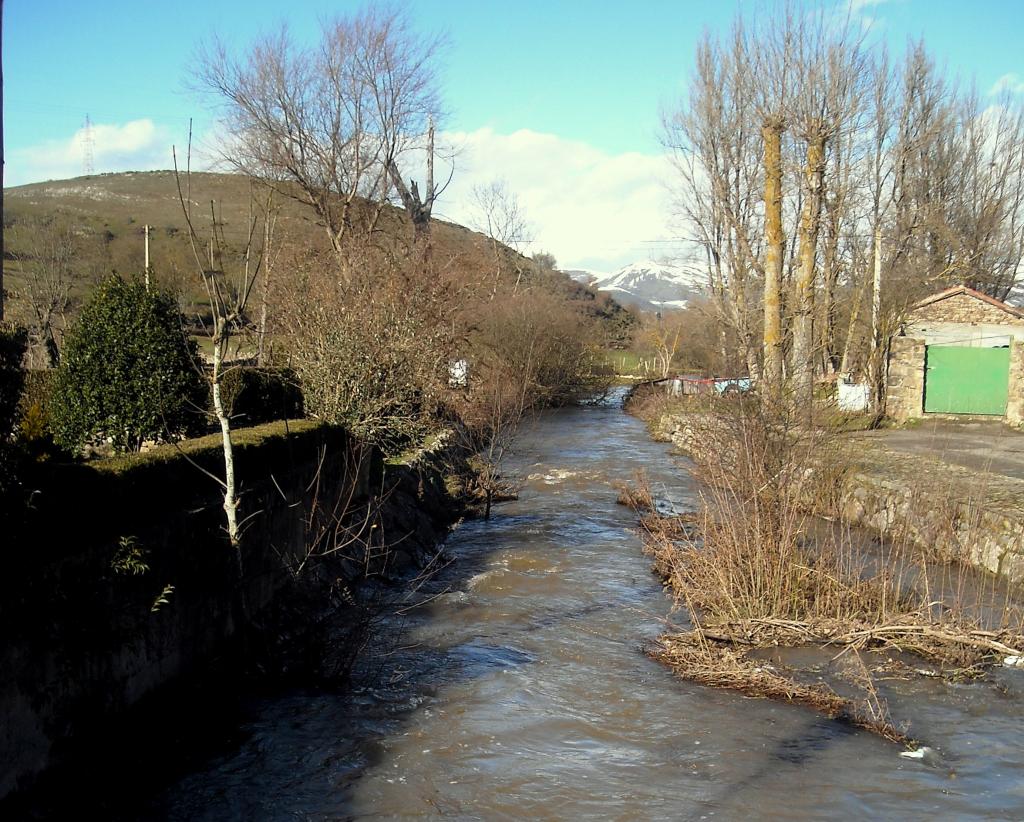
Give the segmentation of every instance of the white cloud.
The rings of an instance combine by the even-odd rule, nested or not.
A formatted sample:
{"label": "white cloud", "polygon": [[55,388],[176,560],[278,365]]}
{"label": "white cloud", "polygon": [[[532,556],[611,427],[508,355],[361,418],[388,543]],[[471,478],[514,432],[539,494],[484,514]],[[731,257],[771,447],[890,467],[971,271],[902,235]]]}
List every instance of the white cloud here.
{"label": "white cloud", "polygon": [[988,92],[989,96],[996,96],[1002,93],[1007,92],[1014,94],[1019,94],[1024,93],[1024,79],[1019,74],[1011,72],[1001,76],[991,88]]}
{"label": "white cloud", "polygon": [[[173,140],[168,129],[158,125],[149,119],[140,119],[121,124],[96,124],[92,126],[94,171],[98,173],[137,170],[165,169],[171,167],[171,147]],[[31,182],[80,176],[84,173],[84,127],[64,140],[51,140],[32,146],[10,150],[7,155],[4,179],[5,185],[18,185]]]}
{"label": "white cloud", "polygon": [[882,5],[890,1],[888,0],[850,0],[849,5],[849,11],[854,14],[860,13],[865,9]]}
{"label": "white cloud", "polygon": [[664,184],[673,171],[666,157],[632,152],[611,154],[583,142],[565,139],[556,135],[523,130],[506,135],[484,128],[475,131],[445,134],[444,138],[457,148],[454,179],[438,203],[439,216],[465,224],[473,223],[472,186],[503,178],[517,197],[526,217],[532,225],[535,241],[529,251],[544,249],[554,254],[562,268],[588,268],[608,272],[636,260],[657,256],[669,234],[670,196]]}
{"label": "white cloud", "polygon": [[834,16],[837,23],[844,25],[849,22],[859,26],[863,32],[876,31],[885,27],[885,21],[874,14],[872,10],[878,10],[880,6],[888,4],[894,0],[847,0],[847,3],[839,3],[835,8]]}

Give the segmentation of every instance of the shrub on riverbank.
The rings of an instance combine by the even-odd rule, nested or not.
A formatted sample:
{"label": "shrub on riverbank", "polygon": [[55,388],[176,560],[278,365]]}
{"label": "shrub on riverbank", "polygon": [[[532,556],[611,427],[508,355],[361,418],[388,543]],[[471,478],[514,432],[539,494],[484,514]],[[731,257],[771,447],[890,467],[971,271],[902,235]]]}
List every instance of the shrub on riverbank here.
{"label": "shrub on riverbank", "polygon": [[6,504],[0,504],[0,517],[5,517],[7,508],[18,483],[17,476],[18,450],[11,440],[16,418],[16,411],[23,389],[25,374],[22,364],[28,341],[27,329],[6,322],[0,324],[0,496]]}
{"label": "shrub on riverbank", "polygon": [[150,290],[140,282],[112,275],[96,290],[69,334],[50,398],[51,422],[56,442],[72,451],[109,440],[118,452],[137,452],[146,440],[168,441],[203,430],[206,387],[197,370],[198,353],[194,342],[185,340],[176,303],[171,296]]}

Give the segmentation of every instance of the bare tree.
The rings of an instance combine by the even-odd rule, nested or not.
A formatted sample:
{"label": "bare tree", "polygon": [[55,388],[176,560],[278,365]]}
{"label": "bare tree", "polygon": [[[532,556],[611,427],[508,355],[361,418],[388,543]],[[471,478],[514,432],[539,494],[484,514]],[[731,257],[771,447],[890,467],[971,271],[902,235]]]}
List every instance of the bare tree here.
{"label": "bare tree", "polygon": [[259,315],[256,331],[256,361],[259,366],[265,366],[268,358],[267,333],[268,327],[269,298],[275,260],[281,255],[274,241],[280,215],[280,207],[274,197],[273,189],[269,189],[265,203],[257,204],[264,207],[262,216],[263,236],[262,249],[263,273],[260,297]]}
{"label": "bare tree", "polygon": [[724,347],[729,327],[735,332],[749,374],[759,376],[760,324],[753,310],[759,299],[764,272],[761,256],[762,219],[759,207],[762,183],[759,174],[762,150],[757,128],[752,125],[754,114],[744,28],[738,23],[725,46],[706,35],[698,46],[696,69],[690,86],[689,107],[663,117],[663,143],[669,149],[681,183],[676,205],[684,222],[687,238],[701,249],[700,263],[706,278],[708,295],[721,322],[721,343]]}
{"label": "bare tree", "polygon": [[821,212],[826,193],[827,150],[836,152],[835,142],[845,134],[857,131],[862,81],[865,76],[865,57],[862,51],[862,35],[854,34],[849,25],[841,26],[820,11],[812,15],[792,19],[793,34],[794,90],[789,108],[790,116],[804,153],[805,162],[801,178],[801,205],[798,232],[799,244],[796,281],[794,287],[792,363],[793,397],[797,407],[811,414],[813,381],[816,361],[814,323],[817,282],[817,262]]}
{"label": "bare tree", "polygon": [[1000,299],[1005,299],[1013,288],[1024,253],[1024,109],[1011,97],[1005,95],[986,108],[982,109],[976,94],[970,94],[961,101],[959,115],[961,134],[956,166],[959,182],[946,206],[948,227],[954,246],[953,256],[959,277],[967,284]]}
{"label": "bare tree", "polygon": [[23,276],[18,295],[25,303],[30,314],[30,341],[33,351],[41,352],[47,366],[55,367],[59,364],[60,350],[58,339],[63,331],[66,313],[71,303],[71,289],[81,273],[77,271],[79,243],[74,230],[69,224],[58,221],[27,226],[21,247],[25,250],[19,255]]}
{"label": "bare tree", "polygon": [[[507,247],[518,253],[524,244],[530,242],[528,225],[516,195],[504,180],[495,180],[486,185],[480,184],[473,186],[471,193],[473,208],[472,227],[487,236],[490,242],[495,272],[491,293],[491,300],[496,296],[502,272],[504,253],[502,247]],[[517,276],[513,292],[517,291],[521,280],[523,269],[517,260],[515,265]]]}
{"label": "bare tree", "polygon": [[[223,478],[208,473],[222,488],[227,532],[231,545],[235,547],[240,569],[242,564],[240,545],[242,523],[238,517],[239,500],[230,417],[225,408],[222,396],[223,377],[230,365],[227,360],[231,338],[241,332],[246,320],[246,308],[264,262],[264,249],[258,245],[258,220],[252,202],[255,198],[255,186],[250,186],[250,214],[244,246],[240,253],[232,251],[225,242],[223,221],[218,216],[216,202],[210,201],[209,232],[202,237],[193,214],[189,163],[186,164],[184,189],[175,151],[174,164],[178,196],[185,220],[196,266],[204,287],[211,311],[211,318],[208,331],[212,346],[212,368],[208,373],[215,416],[221,431],[225,470]],[[264,222],[271,220],[271,198],[269,194],[262,212]]]}
{"label": "bare tree", "polygon": [[[347,273],[344,245],[350,232],[372,233],[393,185],[398,185],[418,236],[426,229],[437,190],[433,181],[433,118],[440,106],[434,65],[441,41],[413,34],[404,14],[371,9],[324,24],[317,47],[300,47],[292,39],[286,27],[255,42],[243,58],[232,57],[220,40],[200,52],[196,77],[199,86],[213,92],[221,103],[224,122],[230,135],[222,158],[235,169],[266,182],[283,194],[308,205],[318,214],[343,275]],[[417,145],[423,134],[428,134],[428,181],[422,195],[414,184],[405,185],[400,172],[405,154]]]}
{"label": "bare tree", "polygon": [[461,425],[456,429],[463,452],[473,455],[469,463],[473,472],[471,489],[484,501],[484,518],[489,520],[493,502],[514,497],[520,484],[519,478],[508,473],[506,462],[526,413],[530,389],[528,381],[499,367],[476,377],[464,401],[459,406]]}
{"label": "bare tree", "polygon": [[720,343],[724,360],[736,360],[725,348],[733,345],[756,377],[759,354],[764,396],[780,393],[786,375],[801,408],[809,409],[815,375],[831,371],[866,373],[880,392],[885,343],[908,306],[928,292],[961,281],[1002,299],[1012,292],[1024,254],[1024,107],[1009,97],[983,104],[937,69],[921,43],[912,44],[899,62],[865,44],[863,31],[830,15],[783,6],[752,22],[739,15],[728,38],[720,40],[706,34],[700,42],[686,103],[664,118],[664,139],[678,170],[678,205],[690,239],[701,253],[690,258],[706,272],[709,299],[721,321]]}
{"label": "bare tree", "polygon": [[789,127],[789,106],[793,82],[793,40],[792,13],[788,12],[754,33],[755,43],[745,42],[745,52],[753,56],[754,69],[751,74],[755,104],[760,123],[763,145],[764,272],[763,375],[766,397],[779,398],[783,373],[782,286],[786,244],[783,219],[783,136]]}
{"label": "bare tree", "polygon": [[682,311],[663,314],[659,313],[645,324],[641,333],[641,340],[653,350],[655,355],[655,365],[659,372],[659,376],[664,379],[670,376],[673,362],[680,350],[683,339],[683,333],[685,329],[686,316]]}

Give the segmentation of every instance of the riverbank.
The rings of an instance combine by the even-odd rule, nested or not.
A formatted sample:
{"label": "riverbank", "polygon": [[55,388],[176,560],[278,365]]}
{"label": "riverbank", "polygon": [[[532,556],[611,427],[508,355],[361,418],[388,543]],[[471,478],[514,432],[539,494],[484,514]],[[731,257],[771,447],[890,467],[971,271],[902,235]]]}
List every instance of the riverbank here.
{"label": "riverbank", "polygon": [[[190,680],[220,669],[229,678],[271,676],[342,678],[372,627],[373,604],[362,591],[366,583],[394,587],[438,561],[441,541],[465,507],[452,473],[459,473],[461,457],[446,436],[387,464],[377,452],[351,441],[343,431],[306,422],[255,428],[235,452],[246,510],[252,515],[237,556],[223,537],[218,489],[178,454],[158,452],[123,468],[74,468],[74,509],[84,516],[52,519],[61,496],[41,500],[24,533],[37,533],[35,550],[12,558],[0,610],[6,625],[0,686],[0,797],[33,788],[41,794],[40,776],[50,772],[54,785],[144,701],[159,704],[161,692],[180,691]],[[200,464],[208,457],[201,444],[189,447],[189,459]]]}

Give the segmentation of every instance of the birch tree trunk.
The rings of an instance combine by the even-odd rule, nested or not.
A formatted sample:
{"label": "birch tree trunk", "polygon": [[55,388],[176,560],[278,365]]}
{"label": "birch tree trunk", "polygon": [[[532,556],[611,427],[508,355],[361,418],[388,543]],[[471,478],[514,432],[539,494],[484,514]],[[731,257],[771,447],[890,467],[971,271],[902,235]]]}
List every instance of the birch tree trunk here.
{"label": "birch tree trunk", "polygon": [[231,544],[237,549],[240,543],[240,539],[237,514],[239,505],[237,492],[230,422],[223,405],[221,387],[224,357],[227,348],[228,334],[225,319],[219,316],[214,318],[215,326],[215,333],[213,341],[213,357],[212,394],[214,409],[221,431],[225,470],[224,483],[224,499],[223,508],[225,512],[228,536]]}

